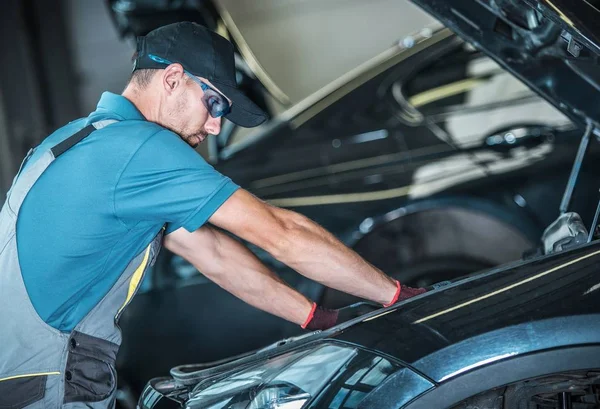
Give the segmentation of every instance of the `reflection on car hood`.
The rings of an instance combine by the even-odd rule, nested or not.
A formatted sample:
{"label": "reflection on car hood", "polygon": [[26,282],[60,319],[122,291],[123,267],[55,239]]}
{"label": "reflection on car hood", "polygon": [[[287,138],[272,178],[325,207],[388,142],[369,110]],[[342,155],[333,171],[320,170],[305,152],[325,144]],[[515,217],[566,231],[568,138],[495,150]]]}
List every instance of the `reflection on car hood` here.
{"label": "reflection on car hood", "polygon": [[600,18],[600,0],[594,0],[420,0],[412,0],[464,39],[493,58],[504,67],[574,120],[580,123],[590,120],[600,124],[600,70],[597,63],[600,53],[600,29],[597,23]]}
{"label": "reflection on car hood", "polygon": [[[551,255],[532,260],[515,262],[453,283],[447,282],[437,285],[433,290],[388,308],[375,310],[371,304],[361,303],[350,307],[359,316],[324,332],[316,332],[293,339],[285,340],[237,360],[207,370],[210,376],[253,363],[260,362],[326,339],[341,341],[393,357],[419,373],[435,381],[444,381],[476,366],[532,352],[563,346],[600,343],[600,334],[593,323],[600,319],[600,279],[597,273],[600,266],[600,243],[596,242],[571,251]],[[170,373],[183,384],[197,384],[202,377],[198,365],[174,368]]]}
{"label": "reflection on car hood", "polygon": [[572,251],[501,267],[449,285],[411,300],[392,311],[381,311],[337,335],[337,339],[366,347],[397,358],[417,371],[438,382],[449,379],[477,366],[531,352],[566,346],[600,342],[600,333],[593,323],[600,318],[600,279],[597,274],[600,263],[600,244],[596,243]]}
{"label": "reflection on car hood", "polygon": [[[154,408],[162,397],[168,396],[192,408],[222,407],[230,402],[244,402],[258,397],[296,406],[319,394],[323,384],[305,383],[306,379],[322,379],[304,375],[315,373],[306,363],[322,365],[312,359],[312,353],[330,352],[340,359],[325,358],[333,366],[320,368],[326,372],[321,378],[329,378],[358,354],[366,354],[375,359],[358,360],[378,365],[382,358],[390,370],[381,371],[379,390],[385,392],[386,400],[398,407],[429,390],[435,385],[465,374],[473,369],[540,352],[579,346],[600,344],[600,333],[595,325],[600,319],[600,279],[597,272],[600,266],[600,243],[596,242],[570,251],[512,264],[452,283],[443,283],[430,291],[385,309],[374,310],[370,304],[357,304],[351,308],[363,315],[323,332],[317,332],[271,346],[237,360],[203,365],[190,365],[174,368],[171,372],[172,378],[157,378],[150,381],[140,400],[142,408]],[[287,364],[305,353],[310,355],[309,361],[302,361],[298,372]],[[254,386],[264,384],[268,386],[266,396],[253,395]],[[383,407],[379,404],[366,403],[372,394],[367,394],[364,407]],[[291,378],[282,374],[289,369],[301,378]],[[337,345],[334,349],[320,350],[328,345]]]}

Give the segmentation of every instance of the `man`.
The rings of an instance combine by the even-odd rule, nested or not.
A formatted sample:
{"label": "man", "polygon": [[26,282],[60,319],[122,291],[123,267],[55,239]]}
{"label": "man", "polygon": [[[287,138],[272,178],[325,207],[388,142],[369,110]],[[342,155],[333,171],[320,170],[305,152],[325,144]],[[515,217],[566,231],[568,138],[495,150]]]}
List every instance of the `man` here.
{"label": "man", "polygon": [[95,112],[56,131],[28,155],[7,197],[0,219],[0,407],[54,408],[109,407],[114,404],[115,382],[114,360],[122,337],[115,322],[134,294],[146,268],[152,264],[162,242],[169,249],[187,259],[206,276],[247,303],[312,330],[329,328],[337,322],[337,312],[322,309],[286,284],[237,241],[222,232],[221,228],[262,248],[303,275],[331,287],[387,305],[425,291],[404,287],[365,261],[322,228],[301,215],[262,202],[213,169],[192,149],[210,134],[219,134],[222,116],[243,127],[258,126],[267,116],[236,88],[232,45],[221,37],[194,23],[180,23],[162,27],[139,39],[132,78],[121,96],[104,92]]}

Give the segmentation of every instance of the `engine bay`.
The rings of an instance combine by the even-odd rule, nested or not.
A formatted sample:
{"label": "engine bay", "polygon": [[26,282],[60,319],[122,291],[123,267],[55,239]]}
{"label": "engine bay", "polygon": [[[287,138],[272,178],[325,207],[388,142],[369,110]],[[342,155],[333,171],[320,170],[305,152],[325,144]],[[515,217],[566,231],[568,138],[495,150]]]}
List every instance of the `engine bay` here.
{"label": "engine bay", "polygon": [[417,4],[441,20],[444,24],[478,49],[482,50],[574,120],[584,124],[587,119],[600,121],[600,77],[598,69],[599,50],[594,42],[579,32],[585,28],[583,21],[573,21],[552,3],[541,1],[511,0],[482,0],[472,1],[414,0]]}

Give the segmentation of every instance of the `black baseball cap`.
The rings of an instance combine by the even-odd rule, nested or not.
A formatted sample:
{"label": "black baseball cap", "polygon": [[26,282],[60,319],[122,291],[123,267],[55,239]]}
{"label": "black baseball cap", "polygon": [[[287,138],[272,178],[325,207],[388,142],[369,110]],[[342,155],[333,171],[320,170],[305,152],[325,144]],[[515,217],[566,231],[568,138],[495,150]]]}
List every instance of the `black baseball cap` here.
{"label": "black baseball cap", "polygon": [[134,62],[133,70],[142,69],[165,69],[165,64],[151,59],[148,55],[153,55],[172,62],[181,64],[185,70],[196,76],[207,79],[227,97],[232,101],[231,110],[225,117],[232,122],[243,127],[255,127],[264,122],[268,117],[266,113],[255,104],[237,88],[233,45],[226,39],[203,26],[192,22],[179,22],[160,27],[143,36],[137,38],[137,56]]}

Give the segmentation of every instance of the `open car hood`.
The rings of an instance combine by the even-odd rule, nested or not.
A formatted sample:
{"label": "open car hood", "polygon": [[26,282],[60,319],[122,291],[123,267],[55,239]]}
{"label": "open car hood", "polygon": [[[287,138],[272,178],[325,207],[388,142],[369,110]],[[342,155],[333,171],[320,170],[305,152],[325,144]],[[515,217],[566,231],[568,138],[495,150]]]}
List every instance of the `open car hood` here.
{"label": "open car hood", "polygon": [[590,121],[600,124],[600,24],[600,0],[411,0],[416,4],[438,19],[445,25],[474,46],[484,52],[575,121],[581,124]]}

